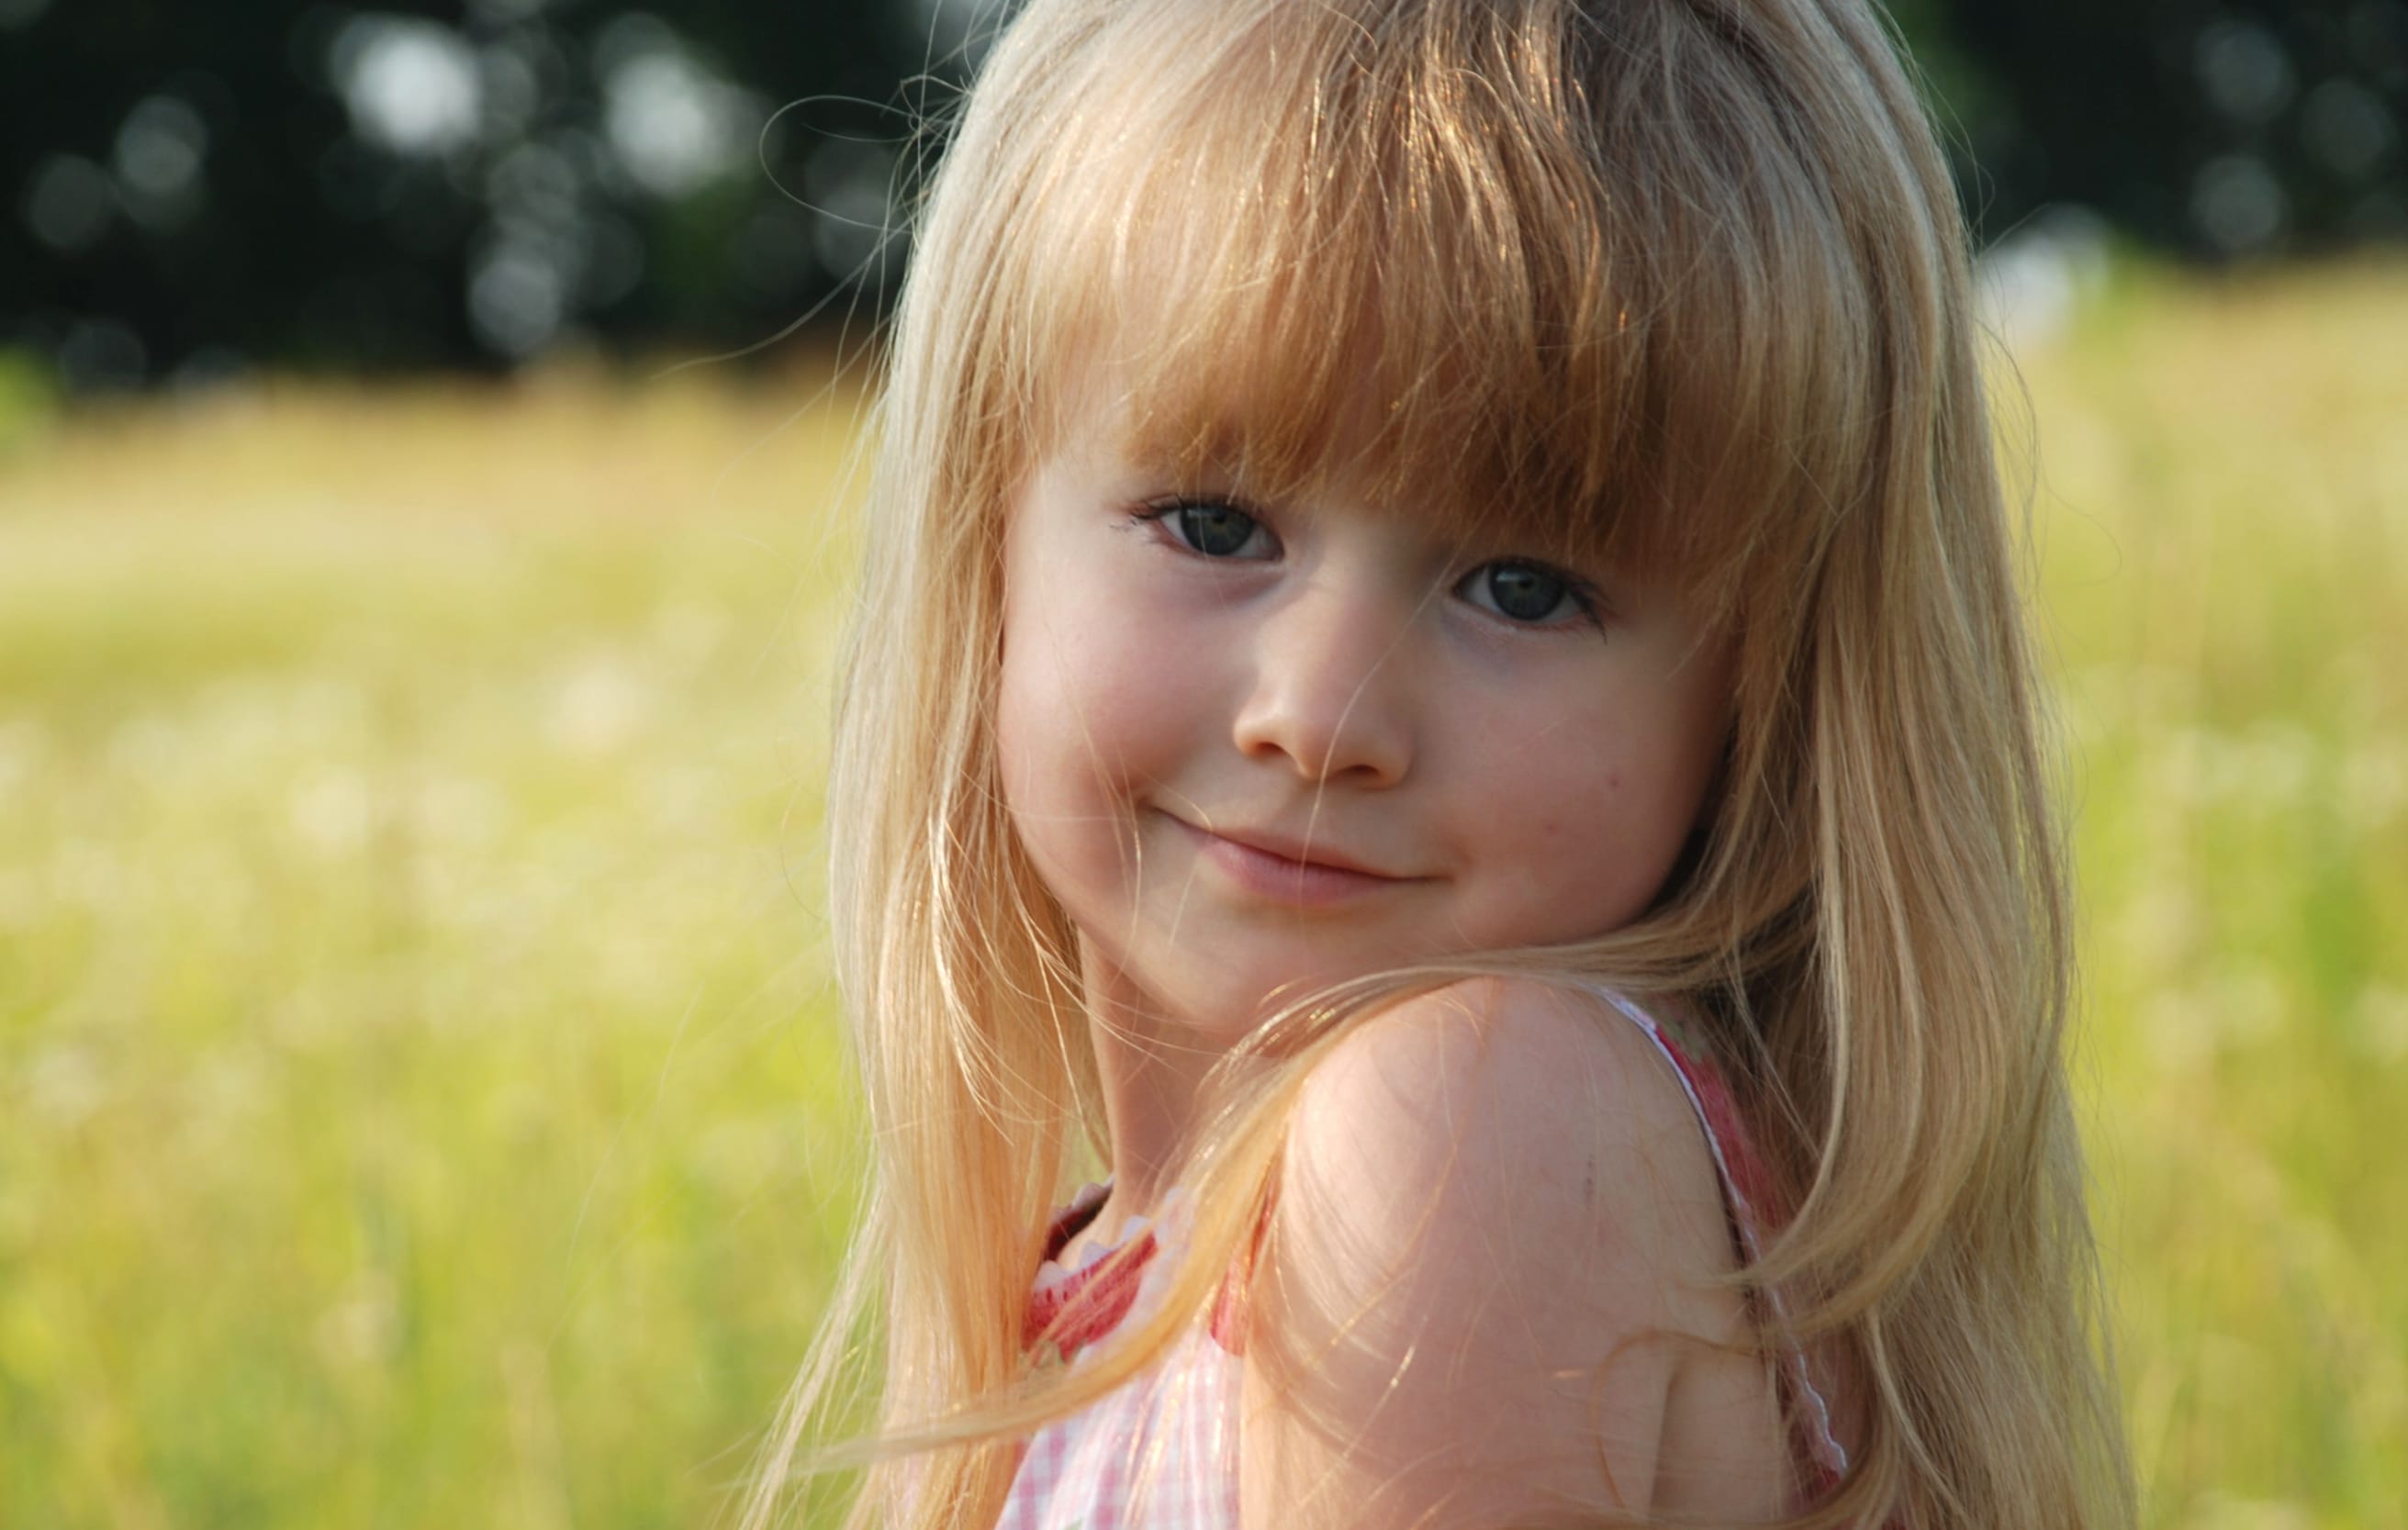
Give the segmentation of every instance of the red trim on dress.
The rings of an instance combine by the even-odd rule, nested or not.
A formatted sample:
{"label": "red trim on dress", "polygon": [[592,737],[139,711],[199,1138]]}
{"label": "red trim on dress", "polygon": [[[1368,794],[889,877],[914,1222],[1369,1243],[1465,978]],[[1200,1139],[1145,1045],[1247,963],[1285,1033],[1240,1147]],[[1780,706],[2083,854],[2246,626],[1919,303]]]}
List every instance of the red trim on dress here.
{"label": "red trim on dress", "polygon": [[[1154,1233],[1150,1228],[1126,1244],[1100,1254],[1090,1264],[1031,1292],[1024,1313],[1023,1348],[1031,1351],[1050,1342],[1065,1361],[1111,1333],[1126,1317],[1138,1298],[1143,1273],[1160,1250]],[[1250,1238],[1235,1257],[1215,1299],[1209,1322],[1210,1336],[1230,1355],[1243,1355],[1248,1329],[1247,1293],[1276,1199],[1276,1187],[1266,1198]],[[1056,1215],[1048,1228],[1042,1260],[1056,1261],[1070,1240],[1093,1223],[1106,1199],[1103,1187],[1093,1187]]]}

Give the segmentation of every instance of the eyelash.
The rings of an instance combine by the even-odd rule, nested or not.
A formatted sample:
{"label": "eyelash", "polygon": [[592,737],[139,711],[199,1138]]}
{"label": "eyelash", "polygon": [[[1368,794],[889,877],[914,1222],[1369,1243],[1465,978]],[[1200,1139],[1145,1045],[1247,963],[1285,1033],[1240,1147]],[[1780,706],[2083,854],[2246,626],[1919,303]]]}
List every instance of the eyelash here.
{"label": "eyelash", "polygon": [[[1276,542],[1276,538],[1263,517],[1240,502],[1227,497],[1180,496],[1147,502],[1132,512],[1132,521],[1149,523],[1170,523],[1181,511],[1206,509],[1228,510],[1245,518]],[[1211,561],[1232,561],[1232,556],[1207,553],[1190,544],[1174,531],[1173,536],[1182,550]]]}
{"label": "eyelash", "polygon": [[[1516,628],[1532,632],[1574,625],[1603,629],[1605,607],[1603,595],[1594,583],[1566,570],[1537,560],[1509,557],[1491,560],[1473,568],[1454,588],[1459,588],[1474,576],[1490,569],[1514,569],[1537,574],[1560,585],[1576,609],[1576,618],[1562,622],[1525,621],[1484,607],[1479,608]],[[1262,517],[1240,502],[1227,496],[1179,496],[1143,503],[1129,513],[1132,522],[1150,524],[1168,522],[1181,511],[1195,509],[1228,510],[1245,518],[1275,543],[1277,538]],[[1181,550],[1195,557],[1216,562],[1253,562],[1261,560],[1207,553],[1190,544],[1175,528],[1170,534]]]}

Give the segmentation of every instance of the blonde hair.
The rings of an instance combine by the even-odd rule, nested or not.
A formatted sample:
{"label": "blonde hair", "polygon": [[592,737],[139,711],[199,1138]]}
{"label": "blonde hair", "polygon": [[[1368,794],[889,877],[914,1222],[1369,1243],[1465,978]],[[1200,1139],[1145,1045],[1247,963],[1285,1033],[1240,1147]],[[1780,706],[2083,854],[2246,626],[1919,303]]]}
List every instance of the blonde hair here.
{"label": "blonde hair", "polygon": [[[2066,901],[2029,652],[1983,398],[1964,235],[1942,157],[1891,40],[1863,0],[1035,0],[994,47],[926,202],[888,360],[861,602],[843,663],[829,804],[839,979],[855,1022],[876,1163],[866,1219],[822,1340],[767,1445],[744,1523],[776,1517],[812,1419],[826,1418],[851,1367],[875,1362],[882,1400],[868,1450],[814,1450],[810,1465],[867,1461],[853,1523],[987,1526],[1010,1486],[1015,1437],[1135,1376],[1204,1310],[1254,1217],[1301,1072],[1355,1018],[1401,993],[1476,971],[1580,977],[1686,1001],[1797,1211],[1744,1280],[1781,1287],[1795,1328],[1844,1349],[1864,1380],[1864,1433],[1846,1483],[1797,1523],[2032,1527],[2128,1523],[2130,1492],[2096,1321],[2096,1276],[2059,1040],[2070,988]],[[1069,380],[1102,359],[1129,377],[1142,432],[1169,454],[1231,454],[1274,493],[1339,470],[1412,486],[1415,502],[1671,567],[1736,638],[1735,722],[1719,800],[1691,855],[1640,921],[1572,949],[1463,954],[1291,1003],[1265,1028],[1293,1063],[1227,1099],[1192,1165],[1197,1229],[1161,1310],[1075,1372],[1032,1378],[1019,1323],[1043,1224],[1100,1117],[1071,929],[1013,840],[993,739],[1006,507],[1064,423]],[[1335,411],[1366,395],[1383,407],[1350,435]]]}

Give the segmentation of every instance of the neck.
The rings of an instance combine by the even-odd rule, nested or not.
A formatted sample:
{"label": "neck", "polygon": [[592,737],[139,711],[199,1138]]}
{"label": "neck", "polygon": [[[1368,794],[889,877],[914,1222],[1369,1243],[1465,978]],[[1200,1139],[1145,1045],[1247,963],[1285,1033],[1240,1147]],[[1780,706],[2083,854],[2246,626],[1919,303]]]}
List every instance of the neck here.
{"label": "neck", "polygon": [[1200,1122],[1206,1078],[1226,1054],[1190,1025],[1168,1014],[1123,973],[1089,952],[1082,953],[1088,1024],[1102,1090],[1112,1179],[1111,1194],[1094,1223],[1099,1235],[1109,1236],[1130,1215],[1151,1215],[1173,1186]]}

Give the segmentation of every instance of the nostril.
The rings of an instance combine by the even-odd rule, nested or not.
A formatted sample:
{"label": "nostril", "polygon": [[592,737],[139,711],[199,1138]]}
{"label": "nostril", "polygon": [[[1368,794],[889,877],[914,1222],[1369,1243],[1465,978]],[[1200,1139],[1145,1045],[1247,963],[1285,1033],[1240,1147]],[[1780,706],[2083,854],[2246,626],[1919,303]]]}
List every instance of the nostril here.
{"label": "nostril", "polygon": [[1284,757],[1300,778],[1317,782],[1349,779],[1373,784],[1402,778],[1412,757],[1409,729],[1389,702],[1358,693],[1333,696],[1295,693],[1260,695],[1237,720],[1234,740],[1242,753],[1258,758]]}

